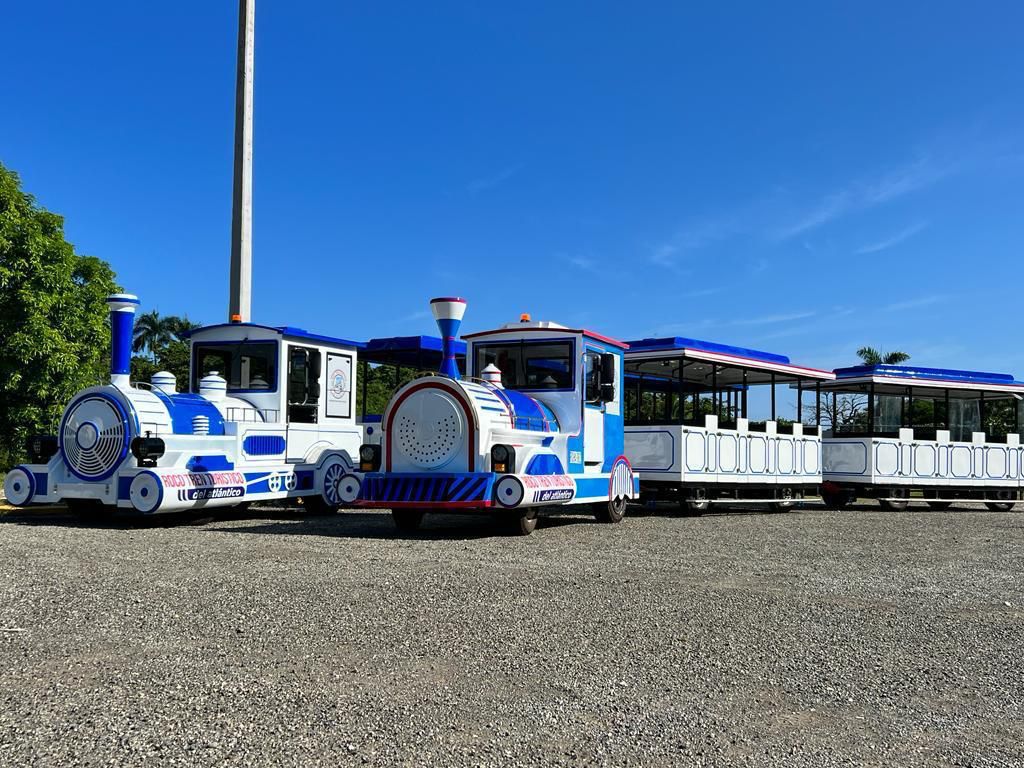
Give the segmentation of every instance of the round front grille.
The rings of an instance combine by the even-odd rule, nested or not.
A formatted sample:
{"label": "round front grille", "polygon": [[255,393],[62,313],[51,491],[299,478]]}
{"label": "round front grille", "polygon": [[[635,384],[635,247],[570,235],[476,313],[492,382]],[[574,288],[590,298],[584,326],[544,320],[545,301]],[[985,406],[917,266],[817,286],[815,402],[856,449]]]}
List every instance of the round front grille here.
{"label": "round front grille", "polygon": [[416,466],[427,469],[443,466],[456,456],[463,444],[465,436],[464,421],[459,404],[449,395],[438,390],[426,390],[414,394],[403,403],[394,419],[391,431],[397,449]]}
{"label": "round front grille", "polygon": [[74,474],[83,479],[96,480],[105,478],[119,465],[126,455],[129,438],[126,415],[118,403],[106,396],[97,394],[85,396],[71,405],[65,415],[60,432],[61,447],[66,462]]}

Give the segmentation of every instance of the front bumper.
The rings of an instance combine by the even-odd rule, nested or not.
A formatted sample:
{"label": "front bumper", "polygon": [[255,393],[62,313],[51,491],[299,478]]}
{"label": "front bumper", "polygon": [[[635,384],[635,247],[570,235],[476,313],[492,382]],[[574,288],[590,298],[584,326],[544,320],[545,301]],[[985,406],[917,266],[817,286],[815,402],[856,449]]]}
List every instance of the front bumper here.
{"label": "front bumper", "polygon": [[420,507],[445,508],[488,508],[493,506],[493,487],[498,475],[491,473],[377,473],[362,474],[358,498],[355,502],[356,506],[385,508]]}

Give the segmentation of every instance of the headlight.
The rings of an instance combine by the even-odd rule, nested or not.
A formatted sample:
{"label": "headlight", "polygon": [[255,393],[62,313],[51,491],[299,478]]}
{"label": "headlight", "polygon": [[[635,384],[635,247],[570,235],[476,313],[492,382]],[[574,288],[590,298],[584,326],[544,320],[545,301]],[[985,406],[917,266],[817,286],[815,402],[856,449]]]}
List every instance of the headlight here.
{"label": "headlight", "polygon": [[491,468],[494,473],[515,473],[515,449],[511,446],[503,444],[497,444],[491,448]]}
{"label": "headlight", "polygon": [[138,466],[143,467],[156,467],[158,459],[164,455],[165,449],[164,441],[160,438],[149,437],[148,435],[144,437],[140,436],[133,439],[131,445],[131,451],[138,461]]}
{"label": "headlight", "polygon": [[27,451],[32,459],[32,463],[46,463],[58,451],[58,441],[55,436],[47,435],[34,435],[29,437],[26,443]]}
{"label": "headlight", "polygon": [[370,472],[379,471],[381,464],[381,449],[379,445],[365,444],[360,447],[359,453],[360,463],[360,471],[365,472]]}

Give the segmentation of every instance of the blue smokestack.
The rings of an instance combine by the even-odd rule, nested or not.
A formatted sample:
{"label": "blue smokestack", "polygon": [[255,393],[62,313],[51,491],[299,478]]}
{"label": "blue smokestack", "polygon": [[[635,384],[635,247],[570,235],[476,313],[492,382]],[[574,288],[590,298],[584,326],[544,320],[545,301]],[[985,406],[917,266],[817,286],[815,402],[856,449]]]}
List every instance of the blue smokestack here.
{"label": "blue smokestack", "polygon": [[460,375],[454,352],[454,342],[459,331],[466,307],[466,301],[458,297],[433,298],[430,302],[432,311],[439,328],[442,339],[442,352],[443,358],[439,373],[454,379],[459,379]]}
{"label": "blue smokestack", "polygon": [[128,386],[129,381],[135,312],[140,303],[137,296],[130,294],[113,294],[106,299],[110,313],[111,327],[111,384]]}

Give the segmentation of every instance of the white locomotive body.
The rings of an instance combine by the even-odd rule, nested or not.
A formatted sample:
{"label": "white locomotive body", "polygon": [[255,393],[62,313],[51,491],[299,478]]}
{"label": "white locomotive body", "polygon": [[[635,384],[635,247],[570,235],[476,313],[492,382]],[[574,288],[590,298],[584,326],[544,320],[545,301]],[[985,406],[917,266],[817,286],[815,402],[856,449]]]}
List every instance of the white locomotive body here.
{"label": "white locomotive body", "polygon": [[237,323],[202,328],[191,333],[191,392],[178,392],[174,375],[158,372],[148,386],[129,382],[132,325],[139,299],[126,293],[110,297],[112,332],[111,383],[81,390],[66,408],[56,436],[35,438],[32,450],[36,463],[17,467],[5,476],[6,499],[17,505],[66,501],[72,507],[118,510],[144,514],[240,504],[289,497],[303,497],[309,507],[323,509],[338,506],[337,483],[351,468],[363,434],[355,419],[354,389],[358,343],[311,334],[296,328]]}

